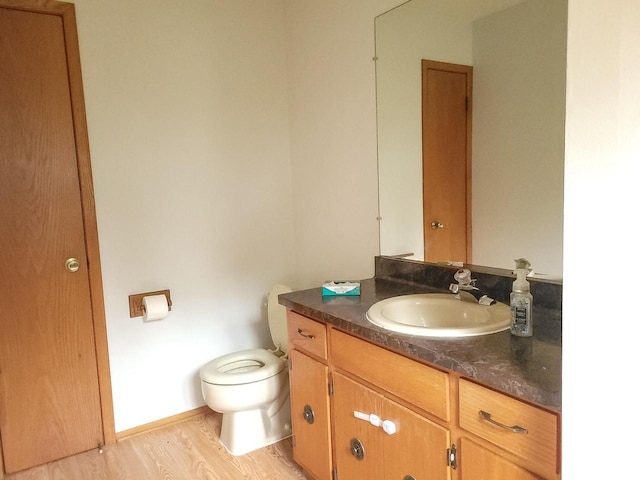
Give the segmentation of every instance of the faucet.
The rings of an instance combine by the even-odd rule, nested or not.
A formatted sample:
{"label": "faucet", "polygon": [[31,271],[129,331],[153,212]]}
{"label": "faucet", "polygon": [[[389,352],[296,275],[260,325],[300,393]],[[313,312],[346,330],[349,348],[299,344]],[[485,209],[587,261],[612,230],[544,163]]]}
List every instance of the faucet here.
{"label": "faucet", "polygon": [[470,270],[466,269],[459,269],[454,275],[454,279],[459,283],[451,283],[449,289],[452,293],[456,294],[456,298],[462,301],[468,301],[474,303],[478,303],[482,305],[491,305],[497,302],[494,299],[490,297],[484,292],[475,286],[476,279],[472,279]]}

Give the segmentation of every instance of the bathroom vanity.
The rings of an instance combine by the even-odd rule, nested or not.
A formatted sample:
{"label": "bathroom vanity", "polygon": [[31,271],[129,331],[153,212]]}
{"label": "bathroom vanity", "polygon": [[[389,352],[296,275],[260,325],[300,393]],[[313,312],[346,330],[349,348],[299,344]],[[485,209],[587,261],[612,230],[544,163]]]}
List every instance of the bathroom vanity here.
{"label": "bathroom vanity", "polygon": [[[317,480],[367,478],[467,480],[486,479],[560,479],[561,350],[560,319],[561,285],[543,284],[534,293],[534,337],[528,338],[514,337],[507,331],[477,337],[455,338],[427,338],[392,333],[370,323],[366,318],[366,310],[379,300],[403,294],[439,292],[456,269],[408,262],[400,264],[378,256],[375,277],[361,282],[361,295],[357,297],[322,297],[320,288],[280,295],[280,303],[288,308],[288,322],[294,459]],[[513,281],[513,277],[477,271],[474,275],[500,300],[503,286]]]}

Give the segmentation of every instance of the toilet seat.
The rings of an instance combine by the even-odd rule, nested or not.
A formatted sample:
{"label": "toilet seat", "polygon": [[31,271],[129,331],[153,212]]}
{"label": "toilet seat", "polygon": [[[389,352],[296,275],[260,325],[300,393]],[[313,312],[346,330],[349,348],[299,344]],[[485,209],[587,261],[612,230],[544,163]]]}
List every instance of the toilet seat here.
{"label": "toilet seat", "polygon": [[281,372],[285,367],[285,361],[264,349],[249,349],[224,355],[215,359],[203,366],[200,370],[200,376],[203,381],[207,383],[221,385],[236,385],[257,382],[271,377]]}

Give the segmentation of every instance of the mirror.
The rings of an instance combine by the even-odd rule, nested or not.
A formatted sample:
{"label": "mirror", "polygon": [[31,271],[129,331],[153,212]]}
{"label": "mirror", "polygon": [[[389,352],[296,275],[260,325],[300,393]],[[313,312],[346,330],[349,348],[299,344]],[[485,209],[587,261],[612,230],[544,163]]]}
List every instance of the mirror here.
{"label": "mirror", "polygon": [[[393,256],[413,252],[412,260],[424,260],[422,202],[421,59],[473,66],[471,192],[471,257],[469,263],[512,270],[515,258],[528,258],[535,272],[554,279],[562,277],[562,254],[567,0],[411,0],[375,18],[380,232],[381,254]],[[453,258],[444,258],[439,261],[458,261]]]}

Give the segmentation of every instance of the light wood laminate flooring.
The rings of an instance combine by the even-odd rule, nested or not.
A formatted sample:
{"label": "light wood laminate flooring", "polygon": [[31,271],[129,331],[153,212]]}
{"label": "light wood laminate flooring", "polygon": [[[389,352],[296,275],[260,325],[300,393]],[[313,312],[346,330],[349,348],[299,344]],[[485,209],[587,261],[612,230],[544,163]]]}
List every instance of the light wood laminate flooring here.
{"label": "light wood laminate flooring", "polygon": [[5,476],[5,480],[198,480],[274,479],[283,480],[293,479],[304,480],[309,479],[293,461],[291,439],[287,439],[272,445],[238,457],[231,456],[218,441],[221,418],[219,413],[209,412],[167,426],[122,440],[115,444],[105,446],[102,453],[94,450]]}

